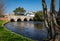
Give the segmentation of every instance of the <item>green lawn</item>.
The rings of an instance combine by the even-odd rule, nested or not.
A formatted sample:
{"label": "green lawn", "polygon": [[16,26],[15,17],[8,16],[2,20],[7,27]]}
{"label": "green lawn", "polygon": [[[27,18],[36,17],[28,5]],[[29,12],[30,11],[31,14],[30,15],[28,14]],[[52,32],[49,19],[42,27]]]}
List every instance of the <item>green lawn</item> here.
{"label": "green lawn", "polygon": [[8,30],[2,26],[6,21],[4,21],[0,20],[0,41],[35,41],[28,38],[22,36],[12,32]]}

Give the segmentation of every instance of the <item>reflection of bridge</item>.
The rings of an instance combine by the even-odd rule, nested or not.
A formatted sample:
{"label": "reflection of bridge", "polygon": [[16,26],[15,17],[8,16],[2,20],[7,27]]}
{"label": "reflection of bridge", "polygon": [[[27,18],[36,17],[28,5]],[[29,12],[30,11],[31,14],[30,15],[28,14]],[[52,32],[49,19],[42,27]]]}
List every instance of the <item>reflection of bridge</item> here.
{"label": "reflection of bridge", "polygon": [[32,21],[33,20],[33,16],[18,16],[10,15],[12,16],[8,16],[8,20],[11,21],[30,21],[31,20]]}

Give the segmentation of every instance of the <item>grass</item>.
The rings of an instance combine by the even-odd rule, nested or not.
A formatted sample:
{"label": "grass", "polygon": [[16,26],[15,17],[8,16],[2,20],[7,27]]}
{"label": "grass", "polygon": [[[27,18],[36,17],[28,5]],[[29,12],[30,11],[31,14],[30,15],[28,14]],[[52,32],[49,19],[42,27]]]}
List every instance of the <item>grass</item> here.
{"label": "grass", "polygon": [[35,41],[28,38],[22,36],[10,31],[3,27],[3,24],[7,21],[0,20],[0,41]]}

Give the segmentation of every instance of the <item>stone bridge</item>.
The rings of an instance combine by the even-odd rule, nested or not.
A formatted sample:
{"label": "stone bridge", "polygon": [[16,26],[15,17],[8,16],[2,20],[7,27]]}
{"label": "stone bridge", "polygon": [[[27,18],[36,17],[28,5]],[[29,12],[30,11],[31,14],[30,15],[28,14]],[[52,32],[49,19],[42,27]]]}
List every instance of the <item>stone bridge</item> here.
{"label": "stone bridge", "polygon": [[33,16],[16,16],[12,15],[14,16],[8,16],[8,20],[11,21],[32,21],[33,20]]}

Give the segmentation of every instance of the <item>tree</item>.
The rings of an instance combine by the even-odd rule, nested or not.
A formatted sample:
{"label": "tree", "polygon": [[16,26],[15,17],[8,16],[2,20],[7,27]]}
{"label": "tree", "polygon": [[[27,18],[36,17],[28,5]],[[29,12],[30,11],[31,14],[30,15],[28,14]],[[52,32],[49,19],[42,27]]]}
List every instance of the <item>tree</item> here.
{"label": "tree", "polygon": [[51,22],[50,21],[51,30],[53,27],[54,31],[54,36],[52,41],[55,41],[56,30],[55,27],[55,20],[56,22],[55,17],[55,10],[56,0],[51,0],[51,6],[50,10]]}
{"label": "tree", "polygon": [[52,37],[52,30],[50,26],[50,14],[48,14],[47,10],[47,6],[45,0],[42,0],[43,11],[44,17],[44,23],[46,28],[48,32],[48,41],[50,41]]}
{"label": "tree", "polygon": [[43,12],[41,11],[37,11],[35,14],[34,20],[37,21],[43,21]]}
{"label": "tree", "polygon": [[0,0],[0,16],[1,18],[4,12],[4,5],[3,1]]}
{"label": "tree", "polygon": [[[51,0],[51,3],[50,14],[47,14],[47,7],[45,1],[46,0],[42,0],[43,11],[44,15],[45,26],[48,30],[47,29],[48,33],[49,38],[48,36],[49,41],[58,41],[57,35],[58,31],[60,28],[60,26],[57,24],[55,14],[55,7],[56,3],[55,5],[56,1],[57,0]],[[52,39],[52,28],[54,31],[54,37]],[[50,19],[50,21],[48,20]],[[60,10],[60,7],[59,8]],[[50,18],[49,17],[50,15]]]}
{"label": "tree", "polygon": [[[59,1],[59,7],[58,18],[57,20],[56,20],[55,16],[54,18],[55,14],[53,14],[53,19],[55,27],[53,27],[55,32],[54,41],[59,41],[58,36],[60,29],[60,25],[57,25],[59,24],[55,21],[58,21],[60,22],[59,20],[60,18],[60,0]],[[55,7],[55,3],[57,3],[55,1],[57,0],[53,0],[53,4],[54,2],[53,6]],[[53,13],[55,13],[54,9],[53,8]]]}
{"label": "tree", "polygon": [[20,15],[25,14],[23,13],[27,11],[23,8],[19,7],[17,8],[13,11],[15,15]]}
{"label": "tree", "polygon": [[58,15],[59,17],[57,18],[57,22],[59,26],[60,24],[59,18],[60,20],[60,0],[59,1],[59,9],[57,17]]}

